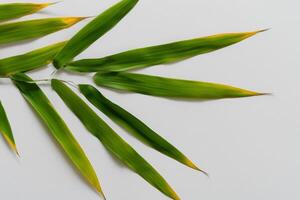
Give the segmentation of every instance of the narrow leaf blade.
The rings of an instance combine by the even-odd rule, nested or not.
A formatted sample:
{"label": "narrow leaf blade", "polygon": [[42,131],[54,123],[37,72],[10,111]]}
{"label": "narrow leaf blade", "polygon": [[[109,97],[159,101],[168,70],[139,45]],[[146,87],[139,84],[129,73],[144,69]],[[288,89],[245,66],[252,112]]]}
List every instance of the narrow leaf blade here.
{"label": "narrow leaf blade", "polygon": [[0,131],[3,136],[13,151],[18,155],[19,155],[16,145],[12,130],[6,113],[4,108],[1,102],[0,103]]}
{"label": "narrow leaf blade", "polygon": [[21,41],[32,39],[36,39],[47,35],[58,31],[64,29],[68,28],[86,18],[80,17],[66,17],[64,18],[51,18],[32,20],[17,22],[4,24],[0,25],[0,45],[12,43],[15,43]]}
{"label": "narrow leaf blade", "polygon": [[4,76],[5,77],[10,76],[17,73],[23,72],[27,72],[33,70],[38,69],[47,65],[51,63],[54,57],[63,47],[66,43],[67,42],[62,42],[58,43],[41,48],[27,53],[15,56],[2,59],[0,59],[0,76]]}
{"label": "narrow leaf blade", "polygon": [[80,120],[83,124],[94,136],[98,138],[107,149],[111,153],[115,156],[121,161],[128,167],[134,171],[142,177],[152,185],[163,193],[171,198],[178,200],[179,198],[173,190],[161,175],[142,157],[127,143],[105,123],[85,102],[70,89],[64,84],[58,80],[52,80],[52,87],[65,103],[73,112]]}
{"label": "narrow leaf blade", "polygon": [[90,162],[79,144],[76,140],[71,132],[63,120],[59,115],[50,102],[46,96],[42,91],[36,84],[32,83],[32,79],[27,76],[23,74],[17,74],[12,76],[12,80],[27,101],[32,107],[43,121],[49,129],[52,135],[60,145],[70,159],[77,168],[82,175],[91,185],[99,193],[103,194],[101,187],[95,172]]}
{"label": "narrow leaf blade", "polygon": [[92,104],[106,115],[116,123],[131,133],[137,138],[149,145],[149,146],[166,155],[170,157],[187,166],[200,171],[205,172],[201,170],[189,159],[175,147],[157,133],[136,117],[121,107],[116,104],[112,102],[101,94],[96,88],[90,85],[80,84],[79,88],[81,92]]}
{"label": "narrow leaf blade", "polygon": [[63,67],[75,57],[85,50],[87,48],[98,39],[114,27],[119,21],[125,17],[128,12],[135,6],[138,0],[122,0],[101,14],[82,29],[69,41],[63,49],[56,57],[54,60],[54,65],[57,69]]}
{"label": "narrow leaf blade", "polygon": [[53,4],[54,3],[43,3],[39,4],[33,3],[9,3],[7,4],[0,4],[0,22],[3,21],[13,19],[20,18],[24,16],[32,14]]}
{"label": "narrow leaf blade", "polygon": [[258,31],[254,32],[234,33],[229,33],[188,40],[171,43],[162,45],[143,48],[132,50],[109,56],[97,59],[85,59],[69,63],[66,67],[66,70],[72,71],[83,72],[95,72],[102,71],[100,72],[117,71],[124,71],[147,67],[156,65],[173,63],[180,61],[202,54],[208,53],[237,43],[258,33],[263,31]]}
{"label": "narrow leaf blade", "polygon": [[116,89],[135,92],[144,94],[148,95],[164,97],[173,98],[196,99],[211,99],[234,98],[245,97],[261,95],[263,94],[230,86],[220,84],[187,80],[174,79],[140,74],[130,73],[124,73],[112,72],[110,73],[97,73],[94,77],[94,81],[97,85]]}

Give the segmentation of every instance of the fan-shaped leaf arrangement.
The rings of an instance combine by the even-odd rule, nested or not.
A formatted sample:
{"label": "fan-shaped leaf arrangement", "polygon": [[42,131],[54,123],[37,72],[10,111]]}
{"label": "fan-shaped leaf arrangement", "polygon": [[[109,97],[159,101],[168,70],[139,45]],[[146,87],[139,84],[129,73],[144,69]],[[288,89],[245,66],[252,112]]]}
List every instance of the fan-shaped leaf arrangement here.
{"label": "fan-shaped leaf arrangement", "polygon": [[[14,84],[49,129],[49,131],[81,174],[92,187],[104,197],[99,181],[91,163],[63,120],[38,85],[39,81],[30,79],[26,72],[45,67],[51,63],[59,70],[87,73],[95,72],[94,81],[96,85],[115,89],[168,98],[191,99],[213,99],[234,98],[255,96],[264,94],[227,85],[189,80],[183,80],[132,73],[127,71],[151,66],[178,62],[202,54],[208,53],[240,42],[262,31],[239,33],[229,33],[175,42],[132,50],[100,58],[86,59],[74,61],[75,57],[81,53],[120,22],[137,4],[139,0],[122,0],[105,11],[89,23],[70,39],[63,42],[55,42],[47,46],[24,54],[0,59],[0,76],[4,78],[10,78]],[[161,153],[193,169],[206,173],[200,169],[183,153],[155,131],[132,114],[108,99],[97,89],[93,85],[81,84],[76,85],[76,91],[71,90],[67,85],[68,81],[51,78],[46,80],[63,101],[78,118],[90,133],[98,139],[109,152],[126,166],[144,179],[164,194],[173,199],[180,199],[165,179],[146,160],[99,117],[93,109],[98,109],[120,126],[142,142]],[[61,18],[49,18],[16,22],[9,22],[0,24],[0,45],[8,44],[31,39],[36,39],[69,27],[84,19],[83,17],[65,17]],[[19,18],[36,12],[54,3],[41,4],[25,3],[12,3],[8,4],[0,4],[0,21]],[[3,106],[0,102],[0,132],[14,151],[18,152],[9,122]],[[96,108],[91,108],[75,91],[79,93]]]}

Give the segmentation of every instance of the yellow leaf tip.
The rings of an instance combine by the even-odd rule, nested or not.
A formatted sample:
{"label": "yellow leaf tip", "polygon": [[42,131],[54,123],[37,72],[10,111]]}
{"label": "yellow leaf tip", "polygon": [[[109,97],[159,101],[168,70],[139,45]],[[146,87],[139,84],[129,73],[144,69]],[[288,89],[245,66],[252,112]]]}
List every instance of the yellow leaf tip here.
{"label": "yellow leaf tip", "polygon": [[14,145],[10,145],[12,149],[15,153],[17,156],[18,157],[20,158],[20,154],[15,144]]}
{"label": "yellow leaf tip", "polygon": [[257,97],[258,96],[272,96],[274,94],[270,93],[258,93]]}
{"label": "yellow leaf tip", "polygon": [[181,200],[181,198],[174,192],[172,199],[175,200]]}
{"label": "yellow leaf tip", "polygon": [[265,32],[270,30],[272,28],[266,28],[268,29],[263,29],[256,31],[256,33],[260,33]]}
{"label": "yellow leaf tip", "polygon": [[202,173],[206,176],[209,177],[209,174],[205,171],[197,167],[198,168],[193,168],[196,170]]}
{"label": "yellow leaf tip", "polygon": [[55,4],[60,3],[59,0],[58,2],[54,2],[46,3],[36,4],[36,6],[37,10],[40,10]]}
{"label": "yellow leaf tip", "polygon": [[11,140],[11,139],[6,136],[8,135],[4,135],[3,134],[4,138],[10,147],[16,154],[19,158],[20,156],[20,155],[17,149],[16,144],[12,141]]}
{"label": "yellow leaf tip", "polygon": [[255,96],[259,96],[268,95],[268,93],[254,92],[256,91],[244,90],[243,89],[240,91],[242,96],[245,97]]}
{"label": "yellow leaf tip", "polygon": [[102,189],[101,188],[100,184],[97,184],[95,187],[96,191],[100,197],[101,197],[105,200],[106,200],[105,194],[104,193]]}
{"label": "yellow leaf tip", "polygon": [[175,191],[169,186],[169,190],[168,188],[169,191],[166,193],[165,194],[169,197],[174,200],[181,200],[181,199]]}
{"label": "yellow leaf tip", "polygon": [[246,94],[244,95],[251,96],[258,96],[271,95],[271,93],[266,93],[258,92],[248,91],[244,93]]}
{"label": "yellow leaf tip", "polygon": [[185,163],[186,163],[187,166],[204,174],[209,177],[209,174],[208,173],[201,169],[190,160],[188,158]]}
{"label": "yellow leaf tip", "polygon": [[271,29],[268,29],[270,28],[266,29],[262,29],[257,31],[250,32],[246,32],[244,35],[243,39],[246,39],[255,35],[259,33],[265,32]]}
{"label": "yellow leaf tip", "polygon": [[71,26],[83,20],[89,18],[87,17],[65,17],[67,18],[63,18],[63,22],[69,26]]}
{"label": "yellow leaf tip", "polygon": [[18,158],[20,158],[21,157],[19,152],[16,147],[14,150]]}
{"label": "yellow leaf tip", "polygon": [[107,199],[103,192],[102,191],[98,191],[99,196],[103,199],[106,200],[107,200]]}

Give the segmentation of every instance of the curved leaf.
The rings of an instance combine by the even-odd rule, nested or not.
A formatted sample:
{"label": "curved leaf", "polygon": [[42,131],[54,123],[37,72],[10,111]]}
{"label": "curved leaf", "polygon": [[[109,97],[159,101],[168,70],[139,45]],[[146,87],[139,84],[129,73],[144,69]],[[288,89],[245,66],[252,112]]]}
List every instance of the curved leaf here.
{"label": "curved leaf", "polygon": [[1,102],[0,103],[0,131],[3,136],[13,151],[14,151],[19,155],[18,151],[16,147],[15,141],[13,135],[10,124],[8,119],[4,108]]}
{"label": "curved leaf", "polygon": [[64,29],[68,28],[73,25],[84,19],[86,19],[82,17],[67,17],[63,18],[51,18],[32,20],[24,21],[20,22],[10,23],[0,25],[0,45],[3,44],[13,43],[25,40],[34,39],[39,38],[58,31]]}
{"label": "curved leaf", "polygon": [[133,115],[121,107],[116,104],[112,102],[101,94],[96,88],[90,85],[80,84],[79,88],[81,92],[92,104],[106,115],[116,123],[131,133],[137,138],[149,145],[149,146],[166,155],[189,167],[203,172],[206,174],[204,171],[200,170],[197,166],[175,147],[162,137],[154,131],[144,123]]}
{"label": "curved leaf", "polygon": [[18,18],[28,15],[32,14],[39,11],[40,10],[53,4],[54,3],[43,3],[39,4],[33,3],[10,3],[6,4],[0,4],[0,21],[3,21]]}
{"label": "curved leaf", "polygon": [[109,56],[97,59],[85,59],[73,62],[68,64],[65,69],[70,71],[87,72],[95,72],[99,71],[103,72],[114,71],[123,71],[163,64],[167,64],[184,60],[198,55],[208,53],[232,45],[252,36],[265,30],[260,31],[252,32],[219,34],[217,35],[171,43],[162,45],[143,48],[132,50]]}
{"label": "curved leaf", "polygon": [[63,67],[75,57],[82,52],[98,39],[115,26],[136,4],[139,0],[122,0],[101,14],[82,29],[69,41],[63,49],[56,57],[54,60],[54,65],[57,69]]}
{"label": "curved leaf", "polygon": [[147,181],[163,193],[171,198],[178,200],[179,198],[173,190],[160,174],[142,157],[127,143],[105,123],[87,104],[70,89],[64,84],[58,80],[52,80],[52,87],[66,104],[80,120],[83,124],[94,136],[98,138],[107,149],[111,153],[115,156],[121,161],[128,167],[137,173]]}
{"label": "curved leaf", "polygon": [[40,88],[36,84],[32,83],[32,79],[27,76],[23,74],[17,74],[12,76],[13,81],[29,104],[30,104],[49,129],[52,135],[60,145],[67,155],[83,176],[91,185],[91,186],[95,188],[97,192],[103,194],[98,179],[94,170],[90,162],[79,144],[76,140],[71,132],[63,120],[59,115]]}
{"label": "curved leaf", "polygon": [[47,65],[51,63],[54,57],[63,47],[66,43],[66,41],[47,46],[30,52],[24,54],[6,58],[2,59],[0,59],[0,76],[9,76],[17,73],[31,71],[29,70],[34,70]]}
{"label": "curved leaf", "polygon": [[144,94],[148,95],[165,97],[176,98],[203,99],[211,99],[232,98],[245,97],[261,95],[263,94],[230,86],[220,84],[187,80],[183,80],[167,78],[162,77],[139,74],[131,73],[124,73],[112,72],[103,74],[98,72],[94,77],[94,81],[97,85],[117,89],[130,91]]}

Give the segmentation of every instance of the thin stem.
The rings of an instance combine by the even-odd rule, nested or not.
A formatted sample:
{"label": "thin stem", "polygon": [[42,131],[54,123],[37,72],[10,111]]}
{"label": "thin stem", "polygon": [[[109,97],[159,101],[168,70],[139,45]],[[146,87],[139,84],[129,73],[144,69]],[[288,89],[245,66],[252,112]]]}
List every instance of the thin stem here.
{"label": "thin stem", "polygon": [[[39,79],[30,81],[26,80],[22,80],[11,77],[8,77],[14,80],[19,81],[25,82],[27,83],[38,84],[42,82],[45,82],[47,84],[51,84],[51,82],[54,78],[51,77],[50,79]],[[56,79],[58,80],[65,83],[74,88],[78,90],[79,89],[78,84],[74,83],[76,82],[59,79]]]}

